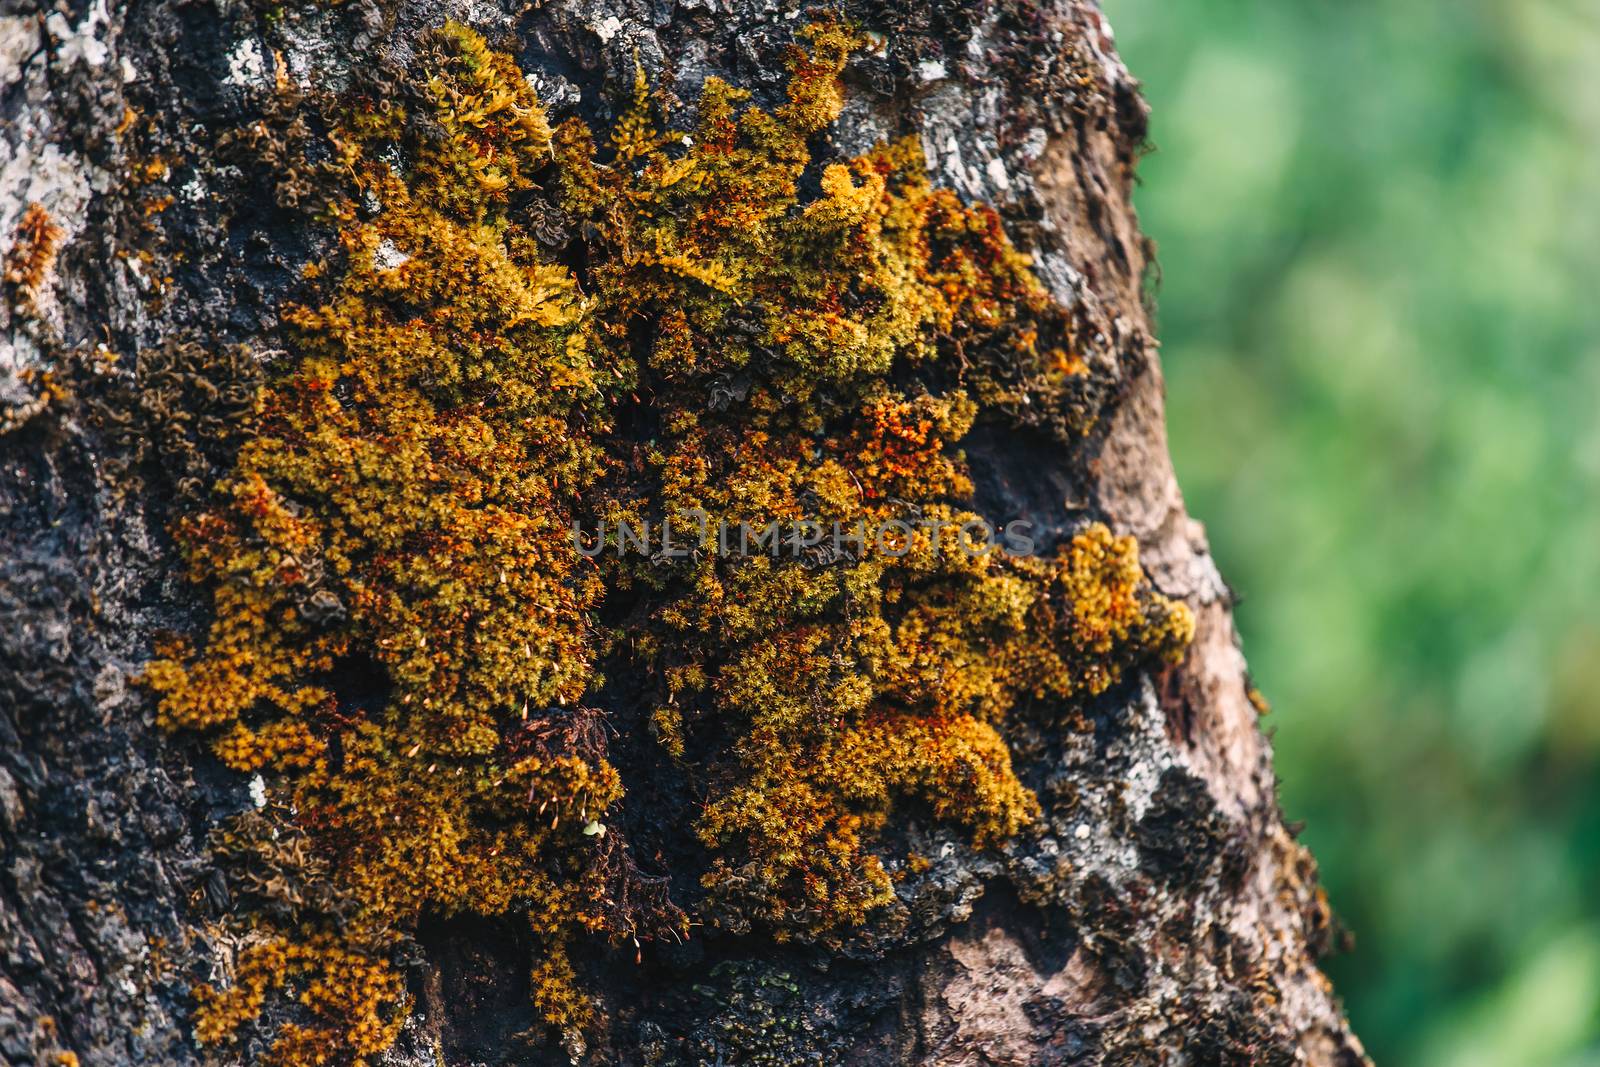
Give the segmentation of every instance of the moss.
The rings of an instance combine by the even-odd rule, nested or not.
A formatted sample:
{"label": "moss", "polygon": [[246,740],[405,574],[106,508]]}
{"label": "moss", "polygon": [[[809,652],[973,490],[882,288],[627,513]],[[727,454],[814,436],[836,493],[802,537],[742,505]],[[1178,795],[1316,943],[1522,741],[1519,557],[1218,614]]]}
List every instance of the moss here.
{"label": "moss", "polygon": [[27,207],[18,222],[11,246],[4,259],[3,281],[12,292],[13,301],[22,306],[31,306],[37,290],[54,261],[59,243],[65,234],[40,203],[32,202]]}
{"label": "moss", "polygon": [[[194,580],[212,592],[213,623],[198,645],[173,641],[145,671],[166,728],[204,731],[229,767],[266,776],[269,817],[292,826],[293,858],[242,826],[224,847],[265,857],[232,986],[199,988],[199,1034],[226,1043],[270,1015],[277,1063],[365,1060],[392,1041],[407,1005],[393,958],[423,913],[525,914],[541,945],[533,996],[552,1023],[580,1025],[588,1009],[565,948],[582,931],[620,941],[685,932],[685,916],[632,864],[621,832],[600,833],[626,784],[607,754],[600,663],[651,691],[640,723],[706,792],[694,832],[705,851],[703,914],[731,928],[810,937],[861,922],[892,895],[875,836],[908,798],[990,847],[1022,831],[1038,808],[1011,768],[1004,723],[1019,703],[1069,704],[1103,691],[1131,668],[1182,649],[1190,617],[1143,581],[1132,542],[1091,525],[1047,558],[964,552],[959,526],[977,518],[958,444],[983,411],[1041,410],[1074,433],[1087,428],[1070,330],[990,211],[930,186],[912,141],[821,168],[817,196],[801,198],[813,138],[838,117],[852,33],[829,22],[793,52],[787,102],[767,113],[718,80],[708,81],[688,133],[661,126],[645,79],[603,145],[577,120],[553,130],[515,63],[454,23],[430,37],[405,103],[353,102],[335,127],[339,167],[352,182],[327,213],[340,224],[339,252],[307,272],[318,298],[285,311],[293,357],[259,392],[231,472],[174,527]],[[904,546],[867,542],[827,558],[581,556],[570,542],[572,521],[660,520],[691,509],[714,523],[837,522],[846,528],[920,518]],[[541,245],[558,213],[582,236],[555,254]]]}
{"label": "moss", "polygon": [[173,503],[179,511],[205,503],[219,469],[229,463],[252,431],[252,417],[262,375],[254,356],[243,346],[218,346],[170,338],[158,346],[141,349],[134,360],[132,380],[120,377],[104,348],[89,353],[77,352],[68,364],[68,377],[91,425],[107,440],[111,483],[124,488],[142,484],[156,487],[156,498]]}
{"label": "moss", "polygon": [[[176,531],[194,578],[212,587],[215,619],[200,653],[176,645],[146,669],[165,726],[212,732],[216,754],[239,771],[270,771],[272,803],[289,808],[330,863],[341,923],[311,909],[274,929],[242,959],[231,990],[201,989],[199,1030],[206,1041],[226,1040],[259,1014],[266,995],[290,987],[310,1019],[280,1028],[275,1055],[284,1063],[318,1062],[318,1049],[363,1056],[386,1046],[404,1009],[403,989],[387,958],[424,909],[497,913],[523,908],[545,940],[540,1001],[557,1022],[582,1018],[561,954],[572,930],[601,929],[618,939],[681,924],[670,909],[649,917],[608,907],[604,852],[579,831],[621,795],[592,714],[578,705],[593,675],[589,615],[601,587],[569,547],[563,518],[596,469],[598,450],[569,427],[602,400],[578,337],[582,308],[570,272],[539,260],[504,208],[549,143],[536,100],[504,59],[484,64],[481,43],[456,27],[439,34],[426,124],[385,108],[351,115],[344,148],[358,188],[383,205],[370,219],[345,204],[340,258],[313,272],[327,278],[323,301],[289,310],[295,365],[260,392],[251,436],[207,509],[183,518]],[[372,662],[385,695],[356,705],[337,694],[354,661]],[[403,177],[376,158],[392,137],[416,165]]]}
{"label": "moss", "polygon": [[[6,301],[17,337],[26,336],[46,353],[54,353],[62,347],[40,301],[45,299],[43,288],[65,233],[40,203],[32,202],[24,210],[11,236],[10,246],[0,261],[0,294]],[[12,432],[50,406],[68,398],[68,391],[53,369],[25,366],[19,371],[8,371],[5,377],[16,379],[9,383],[0,378],[0,396],[11,403],[0,402],[0,436]]]}
{"label": "moss", "polygon": [[753,1067],[812,1067],[843,1062],[848,1055],[847,1047],[829,1027],[836,1017],[805,998],[793,976],[786,971],[741,961],[720,963],[707,975],[708,983],[695,984],[694,991],[704,1006],[709,1021],[690,1038],[698,1063],[747,1063]]}

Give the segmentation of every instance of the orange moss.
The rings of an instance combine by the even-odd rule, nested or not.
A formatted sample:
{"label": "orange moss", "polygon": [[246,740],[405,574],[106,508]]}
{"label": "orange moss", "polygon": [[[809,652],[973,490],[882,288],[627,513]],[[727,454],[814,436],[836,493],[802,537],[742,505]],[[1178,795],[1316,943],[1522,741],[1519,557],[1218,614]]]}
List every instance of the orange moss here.
{"label": "orange moss", "polygon": [[[337,1048],[359,1059],[389,1044],[404,1008],[401,983],[386,959],[424,909],[500,914],[517,907],[556,919],[539,922],[557,985],[563,940],[573,929],[601,929],[618,939],[681,920],[608,912],[604,874],[580,828],[621,796],[592,715],[578,705],[593,676],[588,617],[601,588],[569,546],[565,517],[597,466],[597,450],[569,426],[601,402],[578,332],[582,305],[569,272],[541,261],[527,235],[505,215],[506,197],[549,160],[544,116],[519,73],[466,30],[452,25],[432,38],[429,120],[450,133],[426,138],[392,107],[354,117],[343,144],[358,188],[383,206],[370,220],[347,207],[340,259],[321,268],[330,281],[323,302],[288,310],[297,363],[260,394],[253,433],[207,509],[178,525],[194,579],[213,588],[214,621],[201,652],[174,646],[145,670],[166,727],[216,731],[215,752],[236,770],[272,772],[272,793],[338,862],[327,869],[346,912],[339,932],[314,913],[248,955],[228,992],[200,989],[201,1037],[222,1041],[259,1015],[266,992],[309,979],[296,998],[313,1019],[279,1027],[275,1055],[284,1063],[317,1063]],[[366,662],[378,670],[386,696],[363,703],[340,695],[337,679]],[[549,988],[541,999],[560,1022],[582,1018],[580,997]],[[395,138],[415,165],[403,178],[374,157],[384,138]]]}
{"label": "orange moss", "polygon": [[[579,1024],[587,1010],[564,946],[581,930],[618,940],[684,929],[683,915],[658,892],[618,891],[639,881],[617,833],[587,833],[624,794],[595,710],[603,658],[656,686],[648,724],[672,758],[702,760],[705,913],[732,928],[810,935],[860,922],[892,893],[875,837],[906,797],[989,847],[1019,833],[1038,808],[1011,768],[1004,719],[1022,701],[1067,703],[1104,691],[1128,670],[1183,647],[1189,615],[1143,582],[1132,541],[1089,526],[1050,558],[966,552],[960,526],[977,519],[958,444],[980,413],[1031,406],[1081,430],[1067,323],[989,211],[930,186],[912,141],[825,167],[815,199],[799,196],[812,138],[838,117],[852,33],[832,23],[812,27],[793,56],[788,101],[768,114],[716,79],[707,82],[689,134],[660,127],[644,77],[602,151],[577,120],[553,130],[513,62],[455,23],[427,40],[416,116],[389,102],[356,108],[335,135],[352,187],[333,210],[342,225],[340,254],[310,271],[321,298],[287,311],[296,359],[260,392],[250,436],[205,508],[177,525],[193,579],[212,590],[213,624],[199,648],[174,642],[145,672],[166,728],[207,731],[228,766],[264,775],[274,817],[290,819],[322,861],[296,861],[317,887],[283,918],[258,915],[230,987],[198,989],[201,1040],[228,1042],[279,1002],[273,1057],[283,1065],[366,1059],[392,1042],[407,1005],[391,956],[424,912],[523,913],[544,947],[534,972],[534,999],[552,1023]],[[573,519],[658,519],[691,509],[713,523],[924,521],[902,544],[867,540],[834,558],[583,558],[569,541]],[[538,175],[583,235],[583,284],[535,239]],[[635,597],[634,622],[610,631],[594,622],[606,596]],[[643,435],[618,413],[646,402],[655,428]]]}
{"label": "orange moss", "polygon": [[27,207],[17,225],[12,244],[5,257],[3,276],[5,283],[15,287],[29,298],[37,289],[54,260],[57,247],[65,232],[50,218],[48,211],[40,203],[32,202]]}
{"label": "orange moss", "polygon": [[201,1043],[215,1043],[230,1036],[238,1027],[260,1015],[267,994],[298,980],[298,1000],[316,1021],[316,1025],[286,1024],[279,1032],[268,1063],[285,1065],[329,1062],[342,1057],[362,1057],[378,1053],[392,1045],[404,1020],[403,1010],[384,1010],[406,1003],[402,981],[391,968],[365,954],[350,952],[335,935],[319,933],[298,939],[270,938],[244,948],[235,962],[235,984],[221,993],[205,985],[196,990],[199,1010],[196,1034]]}
{"label": "orange moss", "polygon": [[[569,122],[555,133],[568,208],[596,230],[588,248],[598,340],[619,350],[633,331],[654,339],[643,365],[623,376],[648,384],[661,425],[650,444],[610,477],[612,518],[701,513],[710,525],[813,520],[876,531],[887,520],[941,520],[944,531],[914,530],[906,552],[872,542],[826,567],[795,560],[702,558],[673,564],[607,559],[607,588],[649,589],[653,628],[629,635],[638,657],[629,670],[664,680],[655,730],[676,756],[694,731],[720,746],[698,835],[715,855],[705,880],[714,917],[738,929],[760,921],[782,937],[856,923],[890,896],[890,883],[868,840],[900,797],[916,797],[987,844],[1012,836],[1033,817],[1035,803],[1015,779],[997,724],[1022,695],[1068,700],[1104,691],[1128,665],[1181,648],[1188,616],[1143,585],[1130,541],[1091,527],[1054,560],[1017,560],[962,551],[960,526],[979,518],[962,504],[973,489],[955,449],[983,406],[1005,409],[1012,379],[1033,380],[1029,403],[1051,403],[1046,371],[1026,371],[1062,319],[986,207],[968,207],[927,182],[916,145],[905,142],[823,170],[820,196],[803,204],[797,191],[812,136],[838,116],[837,78],[851,43],[841,27],[812,27],[812,53],[796,65],[789,102],[772,113],[736,109],[744,95],[713,79],[706,84],[697,127],[687,136],[652,125],[642,84],[600,167],[587,128]],[[941,393],[890,384],[891,373],[936,364],[953,383]],[[705,398],[734,374],[751,380],[738,413],[714,411]]]}

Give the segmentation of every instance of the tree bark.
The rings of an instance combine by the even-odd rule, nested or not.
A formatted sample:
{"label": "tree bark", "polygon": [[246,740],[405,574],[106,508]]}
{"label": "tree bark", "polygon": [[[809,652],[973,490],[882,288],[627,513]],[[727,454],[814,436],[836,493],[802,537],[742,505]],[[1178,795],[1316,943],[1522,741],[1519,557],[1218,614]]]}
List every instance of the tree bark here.
{"label": "tree bark", "polygon": [[[806,944],[709,930],[674,949],[579,949],[599,1010],[593,1025],[561,1034],[542,1023],[528,1002],[528,949],[512,926],[489,919],[430,919],[417,932],[413,1011],[387,1063],[1310,1064],[1343,1067],[1367,1062],[1316,962],[1338,936],[1309,855],[1279,813],[1270,751],[1231,618],[1231,597],[1182,501],[1169,458],[1145,281],[1151,258],[1130,198],[1147,112],[1101,14],[1088,0],[852,1],[845,12],[884,42],[846,68],[847,104],[825,151],[842,159],[895,135],[919,136],[935,183],[995,206],[1055,297],[1093,327],[1092,348],[1116,384],[1095,431],[1077,445],[981,426],[964,444],[983,513],[1060,532],[1089,517],[1135,537],[1155,587],[1191,606],[1198,631],[1181,665],[1125,681],[1086,709],[1088,729],[1057,734],[1020,725],[1008,739],[1020,774],[1044,805],[1041,825],[1001,851],[979,851],[939,828],[913,829],[933,865],[862,931]],[[229,887],[207,852],[207,832],[250,805],[246,780],[224,770],[190,738],[157,729],[152,698],[133,683],[160,631],[193,631],[205,614],[163,529],[179,498],[236,447],[225,426],[210,427],[186,461],[120,437],[59,383],[65,359],[116,359],[136,387],[164,345],[272,346],[279,307],[332,235],[297,213],[292,159],[273,172],[236,150],[256,123],[282,131],[281,81],[334,89],[377,55],[404,67],[422,32],[454,16],[518,57],[552,114],[604,121],[632,90],[635,66],[688,101],[711,74],[769,97],[781,87],[782,53],[808,14],[760,0],[553,0],[540,4],[368,2],[298,9],[162,0],[20,3],[0,15],[0,233],[8,246],[7,302],[0,314],[0,856],[0,1064],[180,1064],[260,1053],[203,1051],[192,1039],[190,986],[225,973],[206,923],[228,907]]]}

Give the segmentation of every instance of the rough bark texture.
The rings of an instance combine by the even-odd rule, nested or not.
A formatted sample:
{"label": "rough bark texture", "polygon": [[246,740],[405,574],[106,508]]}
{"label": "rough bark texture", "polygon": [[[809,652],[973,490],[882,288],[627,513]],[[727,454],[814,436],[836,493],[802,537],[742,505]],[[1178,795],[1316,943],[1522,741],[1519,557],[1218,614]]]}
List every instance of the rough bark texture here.
{"label": "rough bark texture", "polygon": [[[1045,805],[1044,824],[999,853],[977,853],[948,831],[909,829],[933,867],[899,885],[899,902],[850,938],[811,946],[703,931],[680,948],[618,953],[598,943],[581,964],[602,1008],[594,1028],[562,1037],[541,1024],[527,1000],[527,950],[513,926],[489,920],[439,920],[419,931],[415,1012],[388,1063],[1281,1064],[1355,1065],[1366,1061],[1315,961],[1335,934],[1309,858],[1279,814],[1271,762],[1223,584],[1198,524],[1187,517],[1166,450],[1160,373],[1143,292],[1148,253],[1129,199],[1147,114],[1101,15],[1087,0],[854,1],[847,14],[886,37],[886,49],[851,63],[848,105],[829,150],[850,155],[889,135],[919,133],[936,182],[997,206],[1059,300],[1083,308],[1121,385],[1099,429],[1076,449],[981,427],[965,444],[983,511],[1060,532],[1087,515],[1135,536],[1156,586],[1192,606],[1199,632],[1182,666],[1117,687],[1087,709],[1090,729],[1057,735],[1019,725],[1009,740],[1022,777]],[[238,153],[239,133],[268,115],[275,75],[326,90],[378,54],[402,65],[419,32],[455,16],[517,54],[554,113],[602,118],[632,83],[635,63],[689,100],[709,73],[770,93],[802,12],[771,0],[551,0],[541,5],[370,3],[292,10],[176,0],[64,0],[51,8],[10,0],[0,25],[0,246],[10,246],[33,202],[61,229],[54,264],[31,280],[17,253],[0,321],[0,701],[0,1063],[191,1063],[207,1057],[191,1040],[189,986],[223,973],[204,923],[228,905],[228,887],[206,856],[206,831],[248,804],[245,781],[220,769],[193,740],[158,731],[149,697],[131,684],[158,630],[194,628],[202,606],[182,581],[164,525],[186,481],[228,449],[226,425],[197,429],[198,456],[110,434],[82,401],[42,402],[41,369],[98,345],[140,374],[182,342],[271,344],[276,308],[327,234],[295,215],[293,181]]]}

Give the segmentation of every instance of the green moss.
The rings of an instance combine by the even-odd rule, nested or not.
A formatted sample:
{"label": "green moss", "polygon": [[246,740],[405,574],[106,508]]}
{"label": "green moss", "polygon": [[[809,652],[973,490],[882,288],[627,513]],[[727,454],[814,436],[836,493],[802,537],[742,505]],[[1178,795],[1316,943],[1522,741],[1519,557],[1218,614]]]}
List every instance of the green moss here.
{"label": "green moss", "polygon": [[[317,890],[251,917],[231,988],[200,988],[200,1037],[231,1041],[278,997],[297,1004],[277,1027],[274,1060],[287,1065],[369,1057],[391,1043],[407,1005],[391,956],[424,912],[523,913],[542,943],[534,996],[552,1023],[581,1024],[587,1010],[564,947],[585,930],[619,941],[684,931],[685,916],[633,869],[620,833],[583,833],[624,795],[595,708],[604,659],[656,690],[646,729],[707,789],[695,832],[705,849],[703,914],[731,928],[810,936],[861,921],[892,894],[873,836],[908,797],[990,846],[1017,834],[1038,808],[1011,770],[1003,720],[1020,700],[1072,701],[1104,690],[1132,665],[1182,649],[1190,618],[1143,582],[1131,542],[1091,526],[1049,559],[968,555],[957,542],[972,488],[956,448],[983,408],[1038,407],[1079,431],[1079,361],[1055,308],[990,211],[930,186],[911,142],[826,167],[809,203],[798,192],[813,137],[838,117],[851,34],[836,24],[814,26],[794,55],[787,103],[764,113],[720,81],[707,82],[689,134],[659,127],[645,80],[602,148],[576,120],[553,131],[515,64],[454,23],[429,39],[412,114],[391,103],[354,108],[335,136],[352,186],[336,205],[342,249],[310,272],[321,298],[287,311],[295,359],[259,392],[250,435],[207,504],[176,527],[194,579],[211,590],[215,621],[198,648],[176,643],[146,669],[165,727],[206,731],[229,766],[267,776],[271,809],[328,862],[298,862]],[[945,519],[943,533],[921,529],[902,554],[872,543],[827,565],[787,558],[584,559],[569,542],[573,520],[657,519],[690,509],[728,523]],[[538,179],[585,236],[561,258],[541,248]],[[625,626],[597,623],[608,602],[629,605]],[[713,398],[739,388],[737,411]]]}

